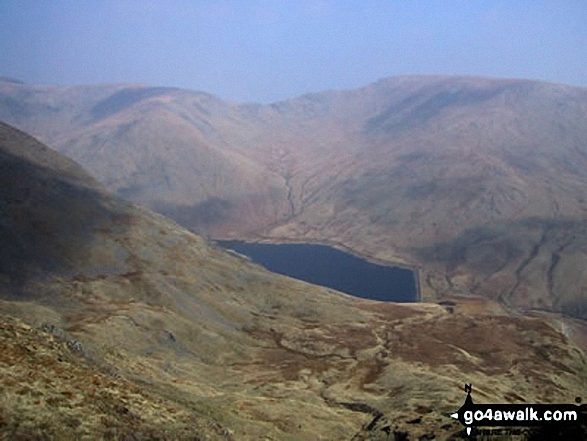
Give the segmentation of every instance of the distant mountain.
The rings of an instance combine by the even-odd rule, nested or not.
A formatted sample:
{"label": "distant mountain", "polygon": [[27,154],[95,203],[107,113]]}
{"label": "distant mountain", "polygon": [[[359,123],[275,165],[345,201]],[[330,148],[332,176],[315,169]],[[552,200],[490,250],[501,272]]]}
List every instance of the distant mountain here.
{"label": "distant mountain", "polygon": [[216,131],[209,112],[219,112],[229,118],[230,106],[209,94],[188,92],[172,89],[138,86],[114,86],[82,87],[61,89],[28,87],[0,82],[0,120],[9,122],[33,134],[80,163],[101,180],[110,189],[127,199],[144,203],[173,217],[177,220],[203,231],[220,224],[239,231],[256,229],[261,225],[268,225],[284,217],[288,209],[284,179],[243,155],[227,148],[227,143]]}
{"label": "distant mountain", "polygon": [[4,82],[20,84],[24,84],[25,83],[19,80],[4,76],[0,76],[0,82]]}
{"label": "distant mountain", "polygon": [[217,237],[256,238],[336,243],[373,258],[420,267],[423,297],[436,300],[452,293],[479,294],[519,308],[555,310],[587,319],[587,199],[587,89],[523,80],[416,76],[385,79],[360,89],[311,94],[267,105],[229,103],[204,93],[136,85],[122,85],[61,88],[0,83],[0,118],[34,134],[49,145],[77,161],[120,197],[148,205],[194,231]]}
{"label": "distant mountain", "polygon": [[581,327],[576,321],[511,315],[495,302],[474,298],[453,298],[446,303],[401,305],[362,300],[267,272],[243,258],[218,249],[168,219],[110,195],[79,166],[20,131],[0,123],[0,439],[52,438],[257,440],[263,437],[282,440],[321,439],[343,440],[373,439],[392,430],[409,439],[461,439],[464,429],[448,416],[463,404],[463,383],[473,382],[477,396],[488,402],[567,402],[586,393],[587,373],[583,351],[560,331],[577,338]]}

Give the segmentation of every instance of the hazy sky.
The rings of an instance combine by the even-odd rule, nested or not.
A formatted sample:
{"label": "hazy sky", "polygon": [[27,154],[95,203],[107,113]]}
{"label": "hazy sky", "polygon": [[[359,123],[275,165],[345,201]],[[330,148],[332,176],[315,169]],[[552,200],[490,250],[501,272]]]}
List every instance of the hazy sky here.
{"label": "hazy sky", "polygon": [[485,1],[345,0],[192,0],[114,0],[0,0],[0,74],[33,83],[65,85],[112,82],[138,82],[208,91],[228,100],[268,102],[320,90],[359,87],[383,77],[408,74],[461,74],[539,79],[587,87],[587,0],[491,0]]}

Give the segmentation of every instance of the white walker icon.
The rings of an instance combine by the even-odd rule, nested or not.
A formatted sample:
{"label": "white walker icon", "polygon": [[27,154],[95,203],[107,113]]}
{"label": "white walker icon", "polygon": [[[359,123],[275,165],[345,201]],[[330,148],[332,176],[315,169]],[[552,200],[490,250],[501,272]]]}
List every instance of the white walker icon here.
{"label": "white walker icon", "polygon": [[452,418],[459,420],[466,428],[467,436],[471,435],[472,427],[527,427],[523,431],[530,433],[529,427],[547,427],[557,427],[559,431],[563,429],[572,431],[583,430],[579,427],[586,424],[587,406],[579,406],[580,398],[575,399],[577,405],[569,404],[475,404],[471,396],[472,388],[471,384],[465,384],[467,395],[465,402],[457,412],[450,414]]}
{"label": "white walker icon", "polygon": [[458,420],[466,426],[466,432],[469,437],[472,430],[471,426],[464,421],[464,416],[466,411],[471,408],[474,404],[471,397],[472,388],[472,384],[465,384],[464,388],[467,393],[467,398],[466,396],[465,402],[458,411],[450,415],[453,418]]}

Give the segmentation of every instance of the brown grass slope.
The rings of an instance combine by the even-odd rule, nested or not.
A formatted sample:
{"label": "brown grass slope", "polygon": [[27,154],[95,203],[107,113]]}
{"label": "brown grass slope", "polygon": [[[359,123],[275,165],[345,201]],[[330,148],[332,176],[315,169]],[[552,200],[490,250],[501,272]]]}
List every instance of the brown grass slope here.
{"label": "brown grass slope", "polygon": [[139,85],[57,88],[0,82],[0,118],[33,133],[53,147],[78,161],[109,188],[125,198],[140,202],[177,220],[184,226],[211,236],[338,243],[364,255],[392,262],[404,262],[421,268],[422,292],[426,298],[438,298],[454,292],[479,294],[519,308],[561,311],[576,317],[587,318],[587,235],[585,230],[587,174],[587,91],[580,88],[522,80],[412,76],[386,79],[360,89],[312,94],[268,105],[226,103],[208,94]]}
{"label": "brown grass slope", "polygon": [[231,120],[234,107],[208,94],[182,91],[170,88],[155,88],[137,85],[59,88],[37,87],[0,82],[0,120],[14,125],[34,135],[80,163],[108,188],[127,200],[144,203],[181,221],[203,230],[222,221],[228,226],[238,217],[239,229],[251,229],[280,220],[287,209],[286,190],[283,178],[228,148],[222,134],[215,126],[217,120]]}
{"label": "brown grass slope", "polygon": [[224,428],[216,423],[205,420],[177,403],[148,392],[146,388],[103,372],[80,354],[80,345],[50,333],[50,327],[43,330],[33,328],[12,317],[0,313],[0,386],[0,439],[20,440],[45,439],[65,440],[120,439],[147,440],[176,439],[195,440],[210,439],[226,439]]}
{"label": "brown grass slope", "polygon": [[463,429],[448,416],[463,403],[463,383],[473,382],[478,402],[568,402],[587,393],[587,367],[584,354],[551,320],[512,316],[495,302],[455,298],[453,306],[381,304],[357,299],[270,273],[240,257],[216,249],[170,220],[112,197],[74,163],[7,125],[0,124],[1,212],[2,286],[0,290],[0,379],[0,436],[9,439],[35,436],[47,439],[110,437],[116,439],[189,439],[195,435],[204,439],[349,440],[379,415],[385,415],[388,429],[412,438],[460,439]]}

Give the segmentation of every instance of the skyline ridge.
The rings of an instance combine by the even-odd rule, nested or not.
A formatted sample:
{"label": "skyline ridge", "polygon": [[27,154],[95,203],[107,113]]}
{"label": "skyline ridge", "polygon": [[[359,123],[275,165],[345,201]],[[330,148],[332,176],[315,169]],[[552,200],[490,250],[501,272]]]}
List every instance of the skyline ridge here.
{"label": "skyline ridge", "polygon": [[29,83],[69,84],[137,82],[205,90],[232,101],[265,103],[326,89],[355,88],[376,78],[415,73],[529,78],[586,87],[587,31],[583,18],[587,15],[587,5],[583,2],[549,2],[522,0],[517,2],[472,0],[468,2],[380,1],[361,3],[325,0],[304,0],[292,3],[269,0],[202,2],[173,1],[119,2],[108,0],[86,3],[58,0],[46,4],[6,0],[0,4],[0,71]]}
{"label": "skyline ridge", "polygon": [[68,89],[106,87],[104,88],[117,87],[125,88],[132,87],[143,88],[164,89],[170,92],[174,91],[208,95],[227,103],[239,105],[254,105],[269,106],[273,104],[299,99],[305,96],[317,95],[327,93],[347,92],[359,90],[392,80],[408,80],[412,79],[435,80],[452,80],[459,81],[466,80],[491,81],[524,82],[580,89],[587,89],[587,85],[583,86],[566,83],[531,78],[513,77],[503,77],[486,75],[432,74],[403,74],[382,77],[355,87],[341,88],[330,88],[289,96],[270,102],[246,101],[237,101],[228,99],[206,90],[165,85],[134,81],[122,82],[85,83],[64,85],[58,84],[52,84],[32,83],[9,77],[5,75],[0,75],[0,82],[10,83],[23,86]]}

